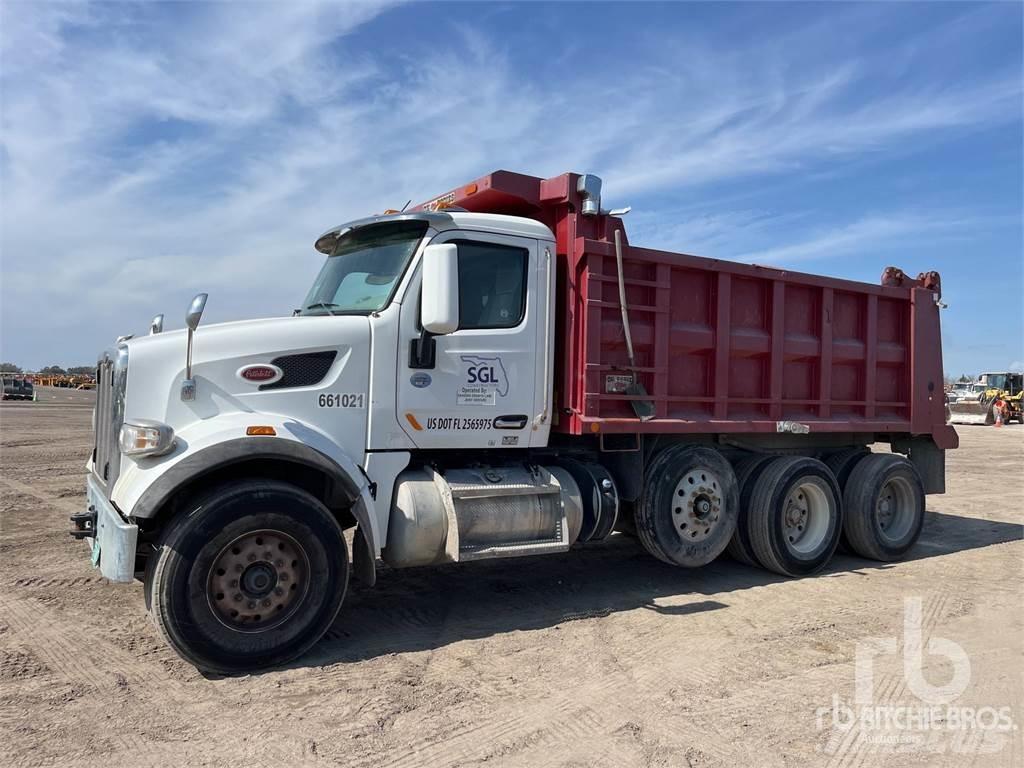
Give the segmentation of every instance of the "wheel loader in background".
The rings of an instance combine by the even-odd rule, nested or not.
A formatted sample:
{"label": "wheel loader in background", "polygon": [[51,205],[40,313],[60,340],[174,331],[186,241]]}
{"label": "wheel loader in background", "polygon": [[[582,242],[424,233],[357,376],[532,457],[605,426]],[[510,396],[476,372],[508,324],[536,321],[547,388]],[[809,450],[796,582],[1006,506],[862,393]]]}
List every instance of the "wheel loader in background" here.
{"label": "wheel loader in background", "polygon": [[978,424],[991,425],[996,422],[997,412],[1001,412],[1002,420],[1006,423],[1015,420],[1024,424],[1024,411],[1022,411],[1022,397],[1024,397],[1024,374],[1017,372],[989,372],[981,374],[973,389],[980,390],[975,399],[963,399],[949,403],[950,421],[954,424]]}

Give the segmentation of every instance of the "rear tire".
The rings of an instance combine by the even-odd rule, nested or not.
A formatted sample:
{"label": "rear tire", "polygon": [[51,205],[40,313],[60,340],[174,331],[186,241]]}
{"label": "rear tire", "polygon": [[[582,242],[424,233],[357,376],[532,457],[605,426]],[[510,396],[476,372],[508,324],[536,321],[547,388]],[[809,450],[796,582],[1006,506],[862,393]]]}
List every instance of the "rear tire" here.
{"label": "rear tire", "polygon": [[838,542],[842,524],[838,488],[834,477],[826,465],[815,459],[804,457],[779,457],[762,470],[751,492],[751,502],[748,510],[750,541],[758,562],[767,569],[786,576],[802,576],[811,574],[823,568],[833,554]]}
{"label": "rear tire", "polygon": [[[838,486],[840,503],[843,504],[843,496],[849,477],[857,463],[871,453],[866,447],[858,447],[844,450],[830,455],[823,461],[833,474]],[[839,543],[836,550],[845,554],[852,554],[853,550],[846,538],[845,531],[841,529]]]}
{"label": "rear tire", "polygon": [[171,524],[153,554],[146,570],[147,599],[157,626],[170,645],[185,659],[202,670],[230,674],[277,666],[298,657],[315,644],[334,621],[344,597],[349,573],[349,557],[341,529],[327,508],[309,493],[284,483],[264,481],[240,481],[219,487],[190,505],[190,511]]}
{"label": "rear tire", "polygon": [[753,485],[761,472],[775,457],[771,455],[755,454],[742,459],[734,465],[739,491],[739,503],[736,529],[727,547],[728,554],[737,561],[755,567],[759,565],[750,543],[748,524],[748,512]]}
{"label": "rear tire", "polygon": [[739,493],[735,475],[729,462],[718,452],[708,448],[681,445],[667,448],[655,457],[645,474],[643,498],[637,506],[635,518],[638,537],[648,552],[667,563],[687,567],[696,567],[708,563],[724,551],[735,530],[739,504]]}
{"label": "rear tire", "polygon": [[858,447],[841,451],[830,455],[823,461],[833,474],[839,487],[841,493],[845,490],[849,477],[857,463],[871,452],[866,448]]}
{"label": "rear tire", "polygon": [[904,457],[891,454],[873,454],[857,464],[850,476],[844,494],[844,530],[851,547],[858,554],[866,558],[886,562],[901,559],[918,539],[923,525],[925,506],[925,495],[922,482],[914,465]]}

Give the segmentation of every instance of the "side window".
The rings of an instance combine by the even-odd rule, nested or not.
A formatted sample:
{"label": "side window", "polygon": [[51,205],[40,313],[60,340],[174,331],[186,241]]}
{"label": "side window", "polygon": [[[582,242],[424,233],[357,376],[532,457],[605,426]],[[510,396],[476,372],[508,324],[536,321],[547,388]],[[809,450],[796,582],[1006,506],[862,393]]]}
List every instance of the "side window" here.
{"label": "side window", "polygon": [[528,260],[528,250],[507,246],[467,241],[455,241],[458,248],[459,293],[459,329],[486,329],[511,328],[519,325],[524,318],[526,303],[526,279]]}

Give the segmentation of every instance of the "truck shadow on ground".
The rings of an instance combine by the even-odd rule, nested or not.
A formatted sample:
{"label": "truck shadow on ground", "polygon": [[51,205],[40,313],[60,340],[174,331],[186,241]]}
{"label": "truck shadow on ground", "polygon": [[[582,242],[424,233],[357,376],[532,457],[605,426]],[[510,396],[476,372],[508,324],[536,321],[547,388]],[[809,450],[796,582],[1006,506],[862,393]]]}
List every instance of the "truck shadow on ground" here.
{"label": "truck shadow on ground", "polygon": [[[455,642],[511,632],[550,628],[576,620],[606,616],[616,612],[643,609],[679,617],[727,608],[728,593],[790,580],[759,568],[746,566],[723,556],[703,569],[679,569],[657,561],[632,537],[619,535],[563,554],[401,570],[381,569],[376,587],[367,590],[354,581],[337,621],[317,647],[290,666],[301,667],[361,661],[389,654],[436,649]],[[942,556],[1022,539],[1024,525],[928,512],[923,535],[905,561]],[[837,553],[825,571],[807,578],[837,578],[900,566],[866,560],[850,554]],[[693,602],[661,607],[656,599],[692,595]]]}

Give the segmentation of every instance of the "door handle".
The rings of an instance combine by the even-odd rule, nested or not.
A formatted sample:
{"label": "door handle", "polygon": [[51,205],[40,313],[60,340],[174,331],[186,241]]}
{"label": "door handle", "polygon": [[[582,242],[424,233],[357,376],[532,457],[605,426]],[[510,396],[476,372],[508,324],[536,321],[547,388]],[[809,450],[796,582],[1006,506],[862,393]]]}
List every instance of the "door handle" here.
{"label": "door handle", "polygon": [[423,329],[420,336],[410,341],[409,358],[408,367],[411,369],[431,369],[435,368],[436,362],[436,344],[433,335]]}
{"label": "door handle", "polygon": [[528,418],[524,413],[517,415],[504,415],[495,418],[493,422],[493,428],[498,429],[523,429],[526,425]]}

